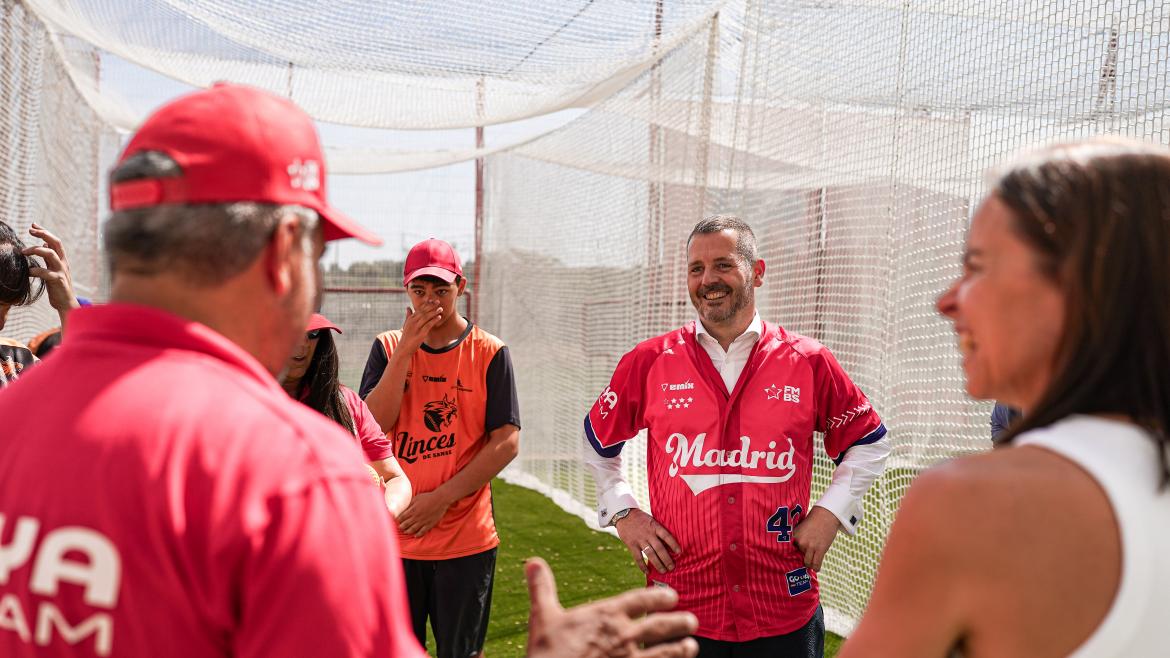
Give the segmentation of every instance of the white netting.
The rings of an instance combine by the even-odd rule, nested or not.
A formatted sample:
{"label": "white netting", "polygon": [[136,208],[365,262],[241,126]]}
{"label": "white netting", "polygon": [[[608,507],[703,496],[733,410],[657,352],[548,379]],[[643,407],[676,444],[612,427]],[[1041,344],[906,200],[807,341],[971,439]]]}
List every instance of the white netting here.
{"label": "white netting", "polygon": [[[1054,139],[1114,132],[1170,144],[1170,15],[1162,2],[784,2],[748,0],[726,4],[718,17],[624,90],[552,135],[487,158],[489,176],[483,298],[484,322],[510,342],[519,374],[526,436],[518,468],[528,481],[569,500],[592,523],[595,486],[578,466],[581,420],[622,354],[637,342],[694,318],[685,288],[684,243],[690,227],[706,213],[735,212],[754,225],[768,269],[758,300],[763,317],[819,339],[832,349],[883,416],[896,446],[889,470],[867,496],[867,522],[856,538],[837,540],[821,574],[829,628],[847,633],[864,607],[884,539],[901,495],[917,471],[950,455],[989,447],[988,405],[967,399],[949,327],[932,308],[936,297],[958,270],[958,253],[969,216],[982,191],[982,170],[1021,147]],[[644,441],[640,438],[624,450],[626,473],[645,502]],[[813,490],[827,486],[832,465],[820,455]]]}
{"label": "white netting", "polygon": [[[0,120],[0,219],[14,227],[28,245],[37,244],[26,232],[33,221],[61,236],[68,246],[77,295],[93,297],[99,293],[102,277],[98,235],[99,209],[106,166],[118,144],[115,132],[98,118],[73,87],[49,33],[31,12],[21,5],[7,0],[0,2]],[[47,296],[31,307],[15,309],[10,314],[2,335],[24,341],[59,322],[56,312],[48,305]]]}
{"label": "white netting", "polygon": [[[5,216],[23,229],[33,219],[62,231],[72,250],[83,293],[98,288],[96,225],[103,175],[118,144],[111,127],[130,128],[157,102],[158,88],[177,91],[221,79],[254,84],[290,97],[320,120],[334,173],[381,175],[331,177],[331,193],[342,208],[382,227],[390,258],[401,258],[401,247],[433,232],[466,245],[476,209],[473,156],[486,156],[485,222],[476,301],[480,323],[512,345],[525,425],[522,455],[510,474],[592,520],[593,484],[579,465],[581,419],[622,354],[636,342],[693,318],[684,283],[683,242],[695,220],[714,211],[740,214],[756,228],[769,271],[759,297],[763,317],[819,339],[835,352],[884,417],[896,446],[889,470],[868,495],[866,524],[857,537],[837,541],[821,575],[830,629],[848,633],[866,601],[884,537],[901,495],[918,470],[947,456],[988,447],[987,405],[966,399],[949,330],[933,311],[934,298],[956,271],[962,234],[982,188],[981,171],[1024,145],[1112,132],[1170,144],[1170,14],[1161,0],[633,0],[317,3],[300,0],[4,0],[0,73],[0,188]],[[336,280],[326,307],[348,330],[341,340],[347,381],[353,383],[375,332],[399,323],[401,298],[357,288],[395,285],[383,276],[374,282]],[[571,123],[535,139],[545,129],[492,133],[491,125],[569,108]],[[471,129],[449,139],[427,132],[418,140],[385,129],[469,128],[489,124],[487,148],[477,148]],[[14,311],[15,334],[24,338],[54,321],[44,309]],[[625,450],[627,474],[645,498],[643,443]],[[814,480],[817,492],[828,483],[830,464],[821,459]],[[465,215],[461,230],[432,231]]]}
{"label": "white netting", "polygon": [[25,0],[49,25],[122,57],[199,87],[224,79],[256,85],[287,96],[319,119],[354,125],[415,129],[471,126],[519,119],[601,99],[624,85],[653,62],[656,48],[667,47],[694,30],[718,3],[707,0],[671,0],[671,11],[656,21],[656,3],[642,0],[584,0],[569,2],[483,2],[471,0],[420,3],[407,0],[339,4],[283,0],[144,0],[132,3],[115,0]]}

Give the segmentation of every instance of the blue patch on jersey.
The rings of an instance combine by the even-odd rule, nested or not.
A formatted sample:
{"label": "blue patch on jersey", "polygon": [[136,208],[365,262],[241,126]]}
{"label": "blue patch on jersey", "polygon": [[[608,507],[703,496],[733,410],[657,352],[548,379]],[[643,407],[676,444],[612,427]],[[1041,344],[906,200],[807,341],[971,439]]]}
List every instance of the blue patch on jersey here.
{"label": "blue patch on jersey", "polygon": [[806,567],[803,567],[786,573],[786,579],[789,596],[796,596],[811,590],[811,577]]}
{"label": "blue patch on jersey", "polygon": [[584,419],[584,431],[588,441],[598,455],[607,458],[612,458],[618,456],[621,452],[625,442],[618,443],[607,448],[602,447],[594,432],[588,413]]}

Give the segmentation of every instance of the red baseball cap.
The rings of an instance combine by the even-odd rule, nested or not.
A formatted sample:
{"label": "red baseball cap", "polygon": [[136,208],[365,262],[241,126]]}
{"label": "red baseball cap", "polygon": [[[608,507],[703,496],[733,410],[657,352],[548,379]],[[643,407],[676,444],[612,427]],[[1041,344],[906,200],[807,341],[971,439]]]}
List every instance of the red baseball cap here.
{"label": "red baseball cap", "polygon": [[170,204],[203,204],[245,201],[281,205],[296,205],[315,210],[322,219],[325,241],[353,237],[376,247],[382,239],[326,203],[324,156],[311,118],[290,101],[255,88],[219,82],[211,88],[186,95],[167,104],[148,117],[130,141],[118,163],[142,151],[159,151],[174,159],[183,171],[180,177],[129,180],[111,185],[111,209],[116,211]]}
{"label": "red baseball cap", "polygon": [[419,243],[412,247],[406,258],[404,269],[404,285],[408,284],[417,277],[427,275],[434,276],[448,283],[452,283],[458,276],[462,276],[463,272],[460,258],[451,245],[445,241],[431,238]]}
{"label": "red baseball cap", "polygon": [[313,331],[319,329],[329,329],[338,333],[343,333],[341,329],[321,314],[314,313],[310,318],[307,326],[305,330],[307,332]]}

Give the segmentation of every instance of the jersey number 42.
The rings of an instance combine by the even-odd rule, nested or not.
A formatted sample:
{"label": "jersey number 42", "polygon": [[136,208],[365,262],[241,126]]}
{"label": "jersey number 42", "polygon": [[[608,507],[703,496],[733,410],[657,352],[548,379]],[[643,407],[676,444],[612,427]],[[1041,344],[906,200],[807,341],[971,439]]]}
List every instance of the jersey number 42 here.
{"label": "jersey number 42", "polygon": [[767,532],[776,534],[776,541],[781,542],[790,542],[792,528],[799,523],[799,518],[803,512],[801,505],[798,504],[790,509],[789,507],[778,507],[776,511],[768,520],[766,524],[766,528]]}

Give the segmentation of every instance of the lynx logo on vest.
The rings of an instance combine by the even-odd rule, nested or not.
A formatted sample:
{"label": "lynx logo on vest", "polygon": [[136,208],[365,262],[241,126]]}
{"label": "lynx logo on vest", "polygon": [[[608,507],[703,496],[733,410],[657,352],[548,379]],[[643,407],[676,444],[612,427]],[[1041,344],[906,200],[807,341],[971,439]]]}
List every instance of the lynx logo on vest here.
{"label": "lynx logo on vest", "polygon": [[[665,453],[673,455],[668,472],[671,477],[681,477],[695,495],[712,488],[729,483],[779,483],[788,481],[797,471],[794,460],[795,450],[791,437],[787,439],[787,450],[777,451],[777,441],[768,441],[767,450],[751,450],[751,437],[741,436],[739,449],[725,450],[714,448],[704,451],[706,434],[701,432],[693,441],[682,433],[672,433],[664,444]],[[741,473],[680,473],[681,468],[719,467],[752,469],[761,468],[782,473],[774,476],[754,475],[745,475]]]}
{"label": "lynx logo on vest", "polygon": [[456,442],[456,434],[453,430],[448,433],[439,433],[450,427],[454,419],[458,414],[458,409],[455,401],[444,395],[443,399],[426,403],[423,412],[423,420],[426,427],[437,434],[429,437],[416,437],[405,431],[399,432],[395,438],[398,459],[409,464],[413,464],[420,459],[430,459],[447,456],[453,454]]}
{"label": "lynx logo on vest", "polygon": [[442,400],[428,402],[424,407],[424,422],[428,429],[437,432],[450,425],[452,421],[458,414],[457,407],[454,400],[449,399],[446,394]]}

